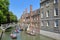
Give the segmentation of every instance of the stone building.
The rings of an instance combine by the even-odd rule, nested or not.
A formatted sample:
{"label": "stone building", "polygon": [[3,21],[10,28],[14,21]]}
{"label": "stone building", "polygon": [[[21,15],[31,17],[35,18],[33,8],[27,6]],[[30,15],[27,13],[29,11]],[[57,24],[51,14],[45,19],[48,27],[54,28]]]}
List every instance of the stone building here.
{"label": "stone building", "polygon": [[41,26],[40,29],[46,31],[55,32],[56,33],[60,33],[60,0],[40,0],[40,15],[41,19],[40,17]]}

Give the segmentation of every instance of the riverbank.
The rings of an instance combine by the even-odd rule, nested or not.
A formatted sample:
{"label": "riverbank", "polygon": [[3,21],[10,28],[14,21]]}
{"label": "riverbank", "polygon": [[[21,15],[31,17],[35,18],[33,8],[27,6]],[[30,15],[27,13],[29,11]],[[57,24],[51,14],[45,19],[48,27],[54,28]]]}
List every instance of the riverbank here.
{"label": "riverbank", "polygon": [[40,34],[51,38],[58,40],[60,40],[60,34],[51,32],[40,30]]}
{"label": "riverbank", "polygon": [[[15,34],[17,34],[17,39],[13,39],[16,40],[56,40],[51,38],[50,38],[43,35],[40,35],[32,36],[28,34],[27,34],[23,31],[20,32]],[[3,35],[3,39],[1,40],[12,40],[10,36],[10,33],[12,32],[5,32]]]}
{"label": "riverbank", "polygon": [[[56,40],[51,38],[50,38],[43,35],[37,34],[39,35],[33,36],[28,34],[24,31],[20,31],[19,33],[16,33],[17,35],[17,39],[13,39],[16,40]],[[10,36],[11,32],[12,31],[8,32],[4,32],[2,38],[3,36],[2,40],[13,40]],[[15,33],[16,32],[14,32],[15,28],[14,28],[11,30]],[[0,30],[1,33],[3,31],[1,30]]]}
{"label": "riverbank", "polygon": [[0,32],[0,36],[2,32],[2,31],[1,29]]}

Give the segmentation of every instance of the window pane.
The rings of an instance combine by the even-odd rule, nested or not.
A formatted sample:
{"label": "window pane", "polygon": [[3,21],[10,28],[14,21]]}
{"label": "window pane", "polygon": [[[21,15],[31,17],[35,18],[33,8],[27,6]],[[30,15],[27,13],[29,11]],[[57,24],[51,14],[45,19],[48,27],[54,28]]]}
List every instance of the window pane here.
{"label": "window pane", "polygon": [[58,15],[58,8],[56,8],[56,15]]}
{"label": "window pane", "polygon": [[58,2],[58,0],[54,0],[54,3],[57,4]]}
{"label": "window pane", "polygon": [[43,18],[43,11],[41,14],[41,18]]}
{"label": "window pane", "polygon": [[58,26],[58,20],[56,20],[56,26]]}
{"label": "window pane", "polygon": [[41,26],[43,26],[43,21],[41,21]]}
{"label": "window pane", "polygon": [[58,27],[58,21],[57,19],[54,23],[54,27]]}
{"label": "window pane", "polygon": [[47,26],[49,26],[49,21],[47,21]]}
{"label": "window pane", "polygon": [[50,16],[49,15],[49,9],[46,13],[46,17]]}
{"label": "window pane", "polygon": [[54,16],[58,16],[58,8],[54,8]]}
{"label": "window pane", "polygon": [[56,1],[57,4],[58,2],[58,0],[54,0]]}

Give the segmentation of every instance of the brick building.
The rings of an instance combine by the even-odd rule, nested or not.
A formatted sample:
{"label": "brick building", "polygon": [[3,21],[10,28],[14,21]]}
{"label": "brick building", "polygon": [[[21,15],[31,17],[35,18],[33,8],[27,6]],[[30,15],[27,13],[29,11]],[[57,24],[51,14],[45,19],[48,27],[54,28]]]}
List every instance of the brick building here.
{"label": "brick building", "polygon": [[27,25],[27,28],[29,25],[30,30],[34,30],[38,32],[40,31],[40,9],[34,10],[33,12],[32,7],[32,5],[30,5],[30,13],[27,12],[27,8],[25,11],[25,13],[24,11],[21,19],[25,21],[21,22],[25,25]]}

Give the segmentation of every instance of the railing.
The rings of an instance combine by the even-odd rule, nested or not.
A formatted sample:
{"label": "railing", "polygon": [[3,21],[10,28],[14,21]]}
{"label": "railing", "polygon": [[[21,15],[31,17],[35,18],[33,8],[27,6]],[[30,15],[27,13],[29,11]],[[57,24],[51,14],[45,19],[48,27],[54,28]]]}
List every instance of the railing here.
{"label": "railing", "polygon": [[13,24],[11,23],[9,24],[1,24],[1,25],[0,29],[4,30],[10,27],[13,27],[17,24]]}

